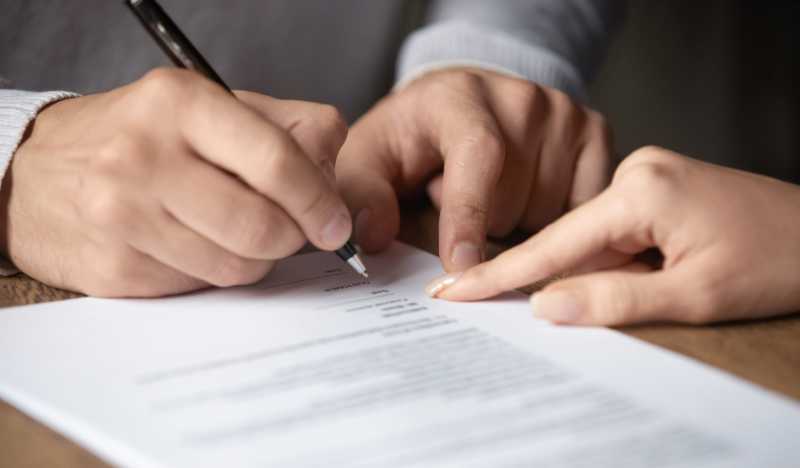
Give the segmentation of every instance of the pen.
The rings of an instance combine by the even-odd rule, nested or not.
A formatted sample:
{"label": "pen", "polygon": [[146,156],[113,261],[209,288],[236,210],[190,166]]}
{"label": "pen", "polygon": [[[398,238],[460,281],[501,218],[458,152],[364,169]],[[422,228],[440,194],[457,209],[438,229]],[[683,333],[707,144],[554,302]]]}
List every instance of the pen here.
{"label": "pen", "polygon": [[[179,67],[194,70],[220,85],[229,92],[232,92],[210,65],[155,0],[125,0],[125,4],[129,7],[166,55]],[[348,241],[345,245],[336,250],[336,254],[347,263],[358,273],[364,277],[368,277],[366,269],[351,241]]]}

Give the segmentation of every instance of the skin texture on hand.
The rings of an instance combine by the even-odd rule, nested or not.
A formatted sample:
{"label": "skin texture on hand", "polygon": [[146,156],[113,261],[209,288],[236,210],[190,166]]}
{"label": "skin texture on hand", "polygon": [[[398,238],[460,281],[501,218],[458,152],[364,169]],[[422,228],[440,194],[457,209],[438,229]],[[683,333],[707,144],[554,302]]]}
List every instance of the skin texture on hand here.
{"label": "skin texture on hand", "polygon": [[426,191],[441,211],[439,231],[439,252],[446,271],[461,271],[483,260],[487,235],[505,236],[515,229],[534,231],[546,225],[568,210],[592,198],[606,186],[609,181],[611,145],[608,127],[599,114],[577,104],[561,92],[493,72],[467,69],[452,69],[428,74],[386,97],[354,125],[342,150],[336,168],[339,188],[355,216],[356,239],[366,251],[378,251],[388,246],[399,229],[399,198]]}
{"label": "skin texture on hand", "polygon": [[[615,325],[641,322],[674,321],[694,324],[770,316],[800,310],[800,187],[766,177],[695,161],[663,149],[647,147],[626,158],[616,172],[611,186],[596,198],[564,216],[522,244],[471,270],[434,281],[428,289],[432,295],[449,300],[477,300],[557,275],[570,274],[568,278],[555,281],[531,297],[535,315],[556,323],[588,325]],[[655,246],[663,255],[663,265],[658,270],[638,260],[637,254]]]}
{"label": "skin texture on hand", "polygon": [[61,101],[41,111],[16,154],[3,184],[8,196],[6,215],[7,255],[24,272],[51,285],[99,296],[162,296],[215,285],[228,286],[256,282],[270,270],[275,260],[295,252],[308,240],[326,251],[338,248],[349,238],[352,228],[350,213],[331,182],[333,162],[348,133],[345,123],[333,107],[297,101],[282,101],[255,93],[237,92],[236,98],[196,73],[174,69],[157,69],[130,85],[105,93]]}

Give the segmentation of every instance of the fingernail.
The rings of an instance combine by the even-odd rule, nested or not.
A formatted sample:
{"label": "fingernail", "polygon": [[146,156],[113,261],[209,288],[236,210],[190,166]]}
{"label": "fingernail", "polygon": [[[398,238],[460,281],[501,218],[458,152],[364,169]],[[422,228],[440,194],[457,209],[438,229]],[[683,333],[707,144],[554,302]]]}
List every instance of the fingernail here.
{"label": "fingernail", "polygon": [[455,273],[453,274],[448,274],[440,277],[433,280],[426,286],[425,290],[428,295],[433,298],[437,298],[443,291],[451,286],[461,277],[462,273]]}
{"label": "fingernail", "polygon": [[459,242],[454,248],[451,255],[451,262],[455,270],[462,271],[466,270],[482,262],[482,251],[476,244],[469,242]]}
{"label": "fingernail", "polygon": [[532,295],[530,300],[533,311],[535,317],[557,323],[573,323],[577,321],[582,313],[579,305],[574,296],[566,292],[558,291],[551,291],[549,292],[539,292]]}
{"label": "fingernail", "polygon": [[348,239],[351,233],[352,226],[349,215],[345,213],[339,213],[324,227],[321,233],[323,243],[327,246],[334,248],[342,246]]}
{"label": "fingernail", "polygon": [[366,242],[367,237],[369,234],[369,222],[371,214],[371,210],[367,208],[360,210],[356,216],[355,229],[356,235],[356,239],[359,244]]}

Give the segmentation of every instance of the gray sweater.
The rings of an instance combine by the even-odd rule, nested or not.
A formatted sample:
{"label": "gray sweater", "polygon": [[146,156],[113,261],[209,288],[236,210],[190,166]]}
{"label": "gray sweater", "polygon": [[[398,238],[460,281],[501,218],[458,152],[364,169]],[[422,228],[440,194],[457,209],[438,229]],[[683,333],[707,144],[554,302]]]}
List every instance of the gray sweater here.
{"label": "gray sweater", "polygon": [[[275,96],[326,102],[339,107],[351,121],[364,112],[396,83],[407,81],[434,69],[466,65],[495,70],[560,89],[580,99],[608,43],[608,38],[622,14],[622,0],[268,0],[161,0],[163,6],[231,87],[258,91]],[[45,104],[76,94],[100,92],[131,82],[150,69],[168,62],[120,0],[0,0],[0,93],[0,177],[4,172],[28,124]]]}

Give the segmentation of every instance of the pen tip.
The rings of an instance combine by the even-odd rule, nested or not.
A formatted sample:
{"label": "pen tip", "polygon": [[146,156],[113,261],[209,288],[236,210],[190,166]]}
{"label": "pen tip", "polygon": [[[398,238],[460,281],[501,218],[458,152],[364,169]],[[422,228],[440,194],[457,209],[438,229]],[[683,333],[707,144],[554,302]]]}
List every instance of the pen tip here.
{"label": "pen tip", "polygon": [[366,268],[363,263],[357,255],[353,255],[353,256],[347,259],[347,263],[359,274],[365,278],[369,278]]}

